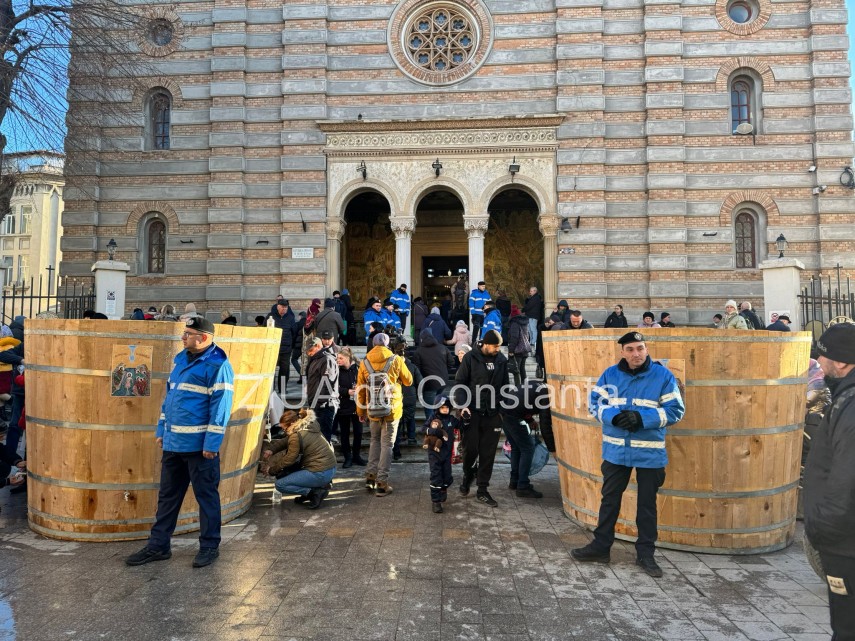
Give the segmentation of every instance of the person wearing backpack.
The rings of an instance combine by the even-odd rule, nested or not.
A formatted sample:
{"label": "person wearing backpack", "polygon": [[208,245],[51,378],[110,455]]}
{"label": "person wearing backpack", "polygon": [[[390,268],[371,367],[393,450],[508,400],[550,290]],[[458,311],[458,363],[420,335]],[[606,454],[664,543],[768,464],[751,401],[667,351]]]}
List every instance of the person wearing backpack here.
{"label": "person wearing backpack", "polygon": [[508,368],[513,375],[515,383],[518,387],[522,386],[526,379],[526,360],[532,348],[529,331],[529,319],[519,311],[516,305],[512,305],[511,315],[508,327],[508,347],[509,359]]}
{"label": "person wearing backpack", "polygon": [[380,333],[373,338],[373,346],[360,365],[357,378],[357,412],[361,420],[369,424],[370,434],[369,458],[365,478],[366,489],[375,491],[377,497],[387,496],[393,489],[388,482],[392,459],[392,451],[396,437],[398,425],[403,414],[402,385],[413,385],[413,377],[402,358],[393,354],[388,348],[390,340],[388,335]]}

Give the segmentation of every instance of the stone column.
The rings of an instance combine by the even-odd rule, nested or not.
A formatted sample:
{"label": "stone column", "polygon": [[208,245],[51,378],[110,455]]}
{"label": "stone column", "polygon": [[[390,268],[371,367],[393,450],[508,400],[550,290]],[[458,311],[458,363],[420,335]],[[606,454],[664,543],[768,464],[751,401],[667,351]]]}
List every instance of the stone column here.
{"label": "stone column", "polygon": [[95,288],[96,296],[95,311],[103,313],[111,320],[119,320],[123,318],[126,293],[126,278],[131,266],[124,262],[111,260],[102,260],[95,263],[91,269],[95,277]]}
{"label": "stone column", "polygon": [[544,265],[543,296],[547,314],[557,306],[558,299],[557,260],[558,249],[557,234],[560,226],[561,218],[554,213],[539,215],[538,220],[539,229],[543,236]]}
{"label": "stone column", "polygon": [[763,273],[764,291],[764,318],[762,319],[765,324],[770,324],[770,312],[787,313],[791,321],[791,330],[796,331],[802,331],[804,320],[801,316],[801,310],[798,298],[800,290],[800,273],[805,269],[805,265],[797,259],[784,257],[763,261],[759,266]]}
{"label": "stone column", "polygon": [[396,240],[396,259],[395,288],[404,283],[408,286],[410,291],[413,291],[411,285],[411,243],[412,237],[415,227],[415,217],[390,217],[390,223],[391,229],[395,236]]}
{"label": "stone column", "polygon": [[484,237],[489,225],[489,215],[482,216],[464,216],[464,228],[468,236],[469,252],[469,267],[468,278],[470,289],[475,289],[478,282],[484,280]]}
{"label": "stone column", "polygon": [[341,240],[345,232],[346,222],[341,218],[328,218],[326,221],[326,234],[327,238],[326,251],[327,266],[326,283],[326,296],[331,297],[333,291],[341,289]]}

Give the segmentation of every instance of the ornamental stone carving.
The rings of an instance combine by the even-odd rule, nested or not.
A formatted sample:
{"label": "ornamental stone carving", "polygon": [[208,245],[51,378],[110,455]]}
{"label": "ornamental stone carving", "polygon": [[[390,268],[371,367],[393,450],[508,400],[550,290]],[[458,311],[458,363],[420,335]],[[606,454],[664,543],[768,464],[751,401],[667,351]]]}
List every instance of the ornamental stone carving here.
{"label": "ornamental stone carving", "polygon": [[346,221],[340,218],[328,218],[326,221],[326,235],[328,240],[340,241],[345,233]]}
{"label": "ornamental stone carving", "polygon": [[557,144],[557,134],[555,128],[533,128],[498,130],[494,129],[455,131],[409,132],[349,133],[332,133],[327,135],[327,146],[332,149],[373,149],[382,150],[385,154],[394,149],[423,150],[429,155],[436,153],[437,148],[465,148],[469,150],[473,147],[494,147],[545,146],[551,148]]}
{"label": "ornamental stone carving", "polygon": [[540,230],[544,237],[552,237],[556,236],[560,227],[561,219],[560,217],[554,214],[544,214],[538,217],[538,225]]}
{"label": "ornamental stone carving", "polygon": [[397,239],[410,238],[415,230],[415,218],[410,217],[400,218],[392,217],[394,218],[390,218],[390,226],[392,231]]}
{"label": "ornamental stone carving", "polygon": [[489,216],[464,216],[464,228],[469,238],[479,237],[483,237],[487,231],[489,226]]}

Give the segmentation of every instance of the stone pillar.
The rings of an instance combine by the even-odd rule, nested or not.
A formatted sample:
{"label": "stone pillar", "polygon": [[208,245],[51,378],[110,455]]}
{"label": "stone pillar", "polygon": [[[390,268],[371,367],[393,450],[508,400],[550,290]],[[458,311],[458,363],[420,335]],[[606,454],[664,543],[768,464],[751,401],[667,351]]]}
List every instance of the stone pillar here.
{"label": "stone pillar", "polygon": [[102,260],[95,263],[91,269],[95,277],[96,302],[95,307],[96,312],[104,313],[111,320],[120,320],[124,315],[124,310],[126,290],[126,278],[130,268],[128,264],[120,261],[108,260]]}
{"label": "stone pillar", "polygon": [[484,237],[489,225],[489,215],[483,216],[464,216],[464,228],[468,236],[469,266],[468,278],[470,289],[475,289],[478,282],[484,280]]}
{"label": "stone pillar", "polygon": [[560,225],[561,219],[558,215],[550,213],[539,215],[538,220],[539,229],[543,235],[544,267],[543,292],[542,293],[547,314],[557,306],[558,299],[557,284],[557,256],[558,250],[557,235]]}
{"label": "stone pillar", "polygon": [[390,223],[391,229],[395,236],[396,240],[396,267],[395,282],[394,286],[397,288],[400,284],[407,284],[409,291],[413,291],[411,280],[411,243],[412,237],[415,227],[415,217],[390,217]]}
{"label": "stone pillar", "polygon": [[326,221],[326,234],[327,238],[326,253],[327,263],[326,286],[326,296],[331,297],[333,291],[341,289],[341,240],[345,232],[346,222],[341,218],[328,218]]}
{"label": "stone pillar", "polygon": [[804,320],[801,316],[801,311],[798,298],[800,290],[800,272],[805,269],[805,265],[797,259],[784,257],[763,261],[759,266],[763,273],[764,289],[764,315],[763,322],[769,325],[771,312],[788,313],[793,331],[799,331],[803,329]]}

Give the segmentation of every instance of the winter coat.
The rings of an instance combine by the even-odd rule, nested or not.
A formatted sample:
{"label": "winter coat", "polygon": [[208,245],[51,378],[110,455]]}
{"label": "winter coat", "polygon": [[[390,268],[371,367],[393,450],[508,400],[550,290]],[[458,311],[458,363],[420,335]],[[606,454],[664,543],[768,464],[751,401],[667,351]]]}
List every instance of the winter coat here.
{"label": "winter coat", "polygon": [[757,315],[753,310],[743,310],[738,313],[745,319],[748,330],[749,329],[761,330],[764,329],[764,325]]}
{"label": "winter coat", "polygon": [[627,320],[625,314],[622,313],[619,315],[613,311],[607,318],[604,325],[605,328],[627,328],[628,326]]}
{"label": "winter coat", "polygon": [[725,315],[719,325],[719,329],[725,329],[723,330],[734,329],[748,330],[748,327],[744,318],[735,312]]}
{"label": "winter coat", "polygon": [[372,308],[368,308],[363,315],[363,322],[366,339],[370,335],[372,330],[371,325],[374,321],[380,323],[385,327],[385,321],[384,308],[379,313]]}
{"label": "winter coat", "polygon": [[297,324],[296,319],[290,307],[283,316],[279,314],[276,306],[274,305],[270,314],[266,318],[273,318],[274,322],[274,326],[282,330],[282,335],[280,339],[280,353],[285,353],[293,350]]}
{"label": "winter coat", "polygon": [[423,329],[421,336],[423,336],[424,330],[429,330],[433,335],[437,341],[441,343],[451,338],[452,333],[446,322],[440,315],[434,314],[429,314],[426,318],[422,329]]}
{"label": "winter coat", "polygon": [[508,350],[510,354],[528,354],[531,348],[528,318],[523,314],[510,318],[508,332]]}
{"label": "winter coat", "polygon": [[511,311],[511,302],[510,298],[506,297],[499,296],[495,301],[495,305],[500,314],[504,318],[509,318]]}
{"label": "winter coat", "polygon": [[306,370],[307,384],[307,405],[313,409],[329,407],[338,407],[338,381],[339,369],[332,351],[328,349],[322,349],[309,358]]}
{"label": "winter coat", "polygon": [[[480,348],[476,348],[464,355],[456,375],[456,382],[465,387],[469,388],[470,401],[468,405],[470,410],[488,416],[494,416],[499,413],[501,396],[500,389],[508,383],[507,358],[500,352],[493,357],[486,357]],[[455,385],[455,406],[464,407],[467,401],[465,390]]]}
{"label": "winter coat", "polygon": [[382,319],[381,321],[385,327],[390,325],[394,327],[396,330],[401,331],[402,329],[400,318],[395,312],[390,312],[387,308],[382,308],[380,314]]}
{"label": "winter coat", "polygon": [[429,314],[429,310],[426,304],[422,300],[414,303],[412,307],[413,313],[413,325],[416,330],[421,330],[423,327],[425,319]]}
{"label": "winter coat", "polygon": [[775,322],[769,325],[765,329],[768,331],[791,332],[791,327],[782,321],[777,319]]}
{"label": "winter coat", "polygon": [[297,317],[294,328],[293,341],[293,350],[302,351],[303,340],[305,327],[305,316],[301,315]]}
{"label": "winter coat", "polygon": [[296,428],[284,438],[275,440],[266,447],[274,453],[268,460],[270,474],[276,475],[283,470],[295,464],[299,458],[300,468],[312,472],[323,472],[336,466],[336,458],[332,447],[322,434],[314,412],[309,411],[306,416],[298,421]]}
{"label": "winter coat", "polygon": [[569,326],[570,316],[570,310],[568,304],[566,300],[563,299],[559,301],[558,306],[551,316],[553,317],[557,317],[557,321]]}
{"label": "winter coat", "polygon": [[411,373],[413,381],[411,385],[402,385],[402,408],[414,409],[418,403],[418,390],[423,380],[423,376],[418,367],[408,358],[404,356],[404,363]]}
{"label": "winter coat", "polygon": [[185,348],[174,358],[174,367],[168,378],[167,389],[156,430],[156,438],[163,438],[163,450],[173,452],[218,452],[231,414],[234,391],[234,372],[224,351],[214,344],[191,361]]}
{"label": "winter coat", "polygon": [[522,311],[528,318],[537,320],[540,324],[544,319],[544,304],[542,296],[538,293],[537,293],[532,296],[526,298]]}
{"label": "winter coat", "polygon": [[574,327],[570,321],[565,329],[571,330],[592,329],[592,325],[586,320],[583,319],[578,327]]}
{"label": "winter coat", "polygon": [[660,327],[665,328],[676,328],[676,325],[672,322],[668,321],[666,322],[660,322]]}
{"label": "winter coat", "polygon": [[313,327],[316,336],[320,337],[324,331],[330,331],[334,340],[338,340],[340,334],[344,333],[344,322],[342,317],[332,308],[325,308],[315,317]]}
{"label": "winter coat", "polygon": [[638,323],[636,327],[639,328],[661,328],[660,324],[655,322],[650,325],[646,325],[643,321],[639,323]]}
{"label": "winter coat", "polygon": [[[21,341],[13,337],[0,338],[0,352],[4,352],[9,350],[13,350],[17,346],[21,345]],[[13,369],[13,363],[0,360],[0,373],[7,372],[11,372]],[[16,359],[12,359],[20,361],[20,359]],[[18,362],[14,365],[20,364]]]}
{"label": "winter coat", "polygon": [[[380,372],[385,366],[388,358],[395,358],[388,372],[388,379],[393,388],[392,403],[392,420],[399,420],[403,414],[402,393],[402,385],[413,385],[413,378],[402,357],[396,356],[386,347],[379,345],[372,348],[365,357],[371,364],[375,372]],[[369,386],[369,374],[364,361],[359,366],[357,382],[358,401],[357,406],[357,413],[363,421],[368,420]]]}
{"label": "winter coat", "polygon": [[483,308],[486,301],[491,299],[489,292],[485,289],[483,292],[476,288],[471,291],[469,299],[469,306],[470,314],[483,316],[484,312]]}
{"label": "winter coat", "polygon": [[[666,426],[674,424],[681,420],[685,412],[685,406],[674,375],[664,366],[648,358],[637,371],[631,371],[624,359],[604,371],[589,396],[589,411],[602,424],[603,436],[602,455],[604,460],[623,467],[660,468],[667,466],[667,452],[665,448]],[[635,432],[630,432],[613,424],[613,419],[624,409],[636,411],[641,415],[643,427]]]}
{"label": "winter coat", "polygon": [[349,294],[341,294],[341,295],[339,300],[344,304],[345,312],[343,316],[344,320],[350,325],[354,324],[355,319],[353,314],[354,306],[352,302]]}
{"label": "winter coat", "polygon": [[16,345],[0,351],[0,362],[10,365],[12,369],[11,395],[15,396],[24,397],[25,391],[23,386],[17,384],[14,368],[22,363],[24,359],[24,336],[23,317],[20,317],[20,321],[17,317],[9,326],[14,338],[20,342]]}
{"label": "winter coat", "polygon": [[349,390],[356,388],[358,369],[358,363],[351,363],[350,367],[339,366],[338,386],[339,394],[339,403],[338,414],[350,416],[356,413],[356,397],[349,394]]}
{"label": "winter coat", "polygon": [[413,355],[413,362],[419,369],[423,377],[429,379],[423,383],[424,390],[438,390],[445,386],[449,379],[449,369],[454,367],[455,362],[454,355],[442,344],[438,342],[429,329],[424,329],[421,334],[420,343]]}
{"label": "winter coat", "polygon": [[468,326],[464,323],[455,325],[454,331],[450,340],[450,341],[453,346],[453,352],[456,354],[462,344],[471,345],[472,342],[471,337],[471,333],[468,328]]}
{"label": "winter coat", "polygon": [[804,513],[805,531],[812,545],[821,553],[855,558],[855,452],[855,370],[843,378],[835,380],[831,385],[832,404],[825,414],[819,427],[813,435],[804,473]]}
{"label": "winter coat", "polygon": [[494,308],[487,312],[481,329],[480,339],[483,339],[488,330],[496,330],[501,336],[502,332],[502,320],[501,315],[498,309]]}
{"label": "winter coat", "polygon": [[389,294],[388,299],[394,304],[398,306],[400,313],[409,314],[410,310],[410,297],[408,293],[399,289],[396,289]]}

